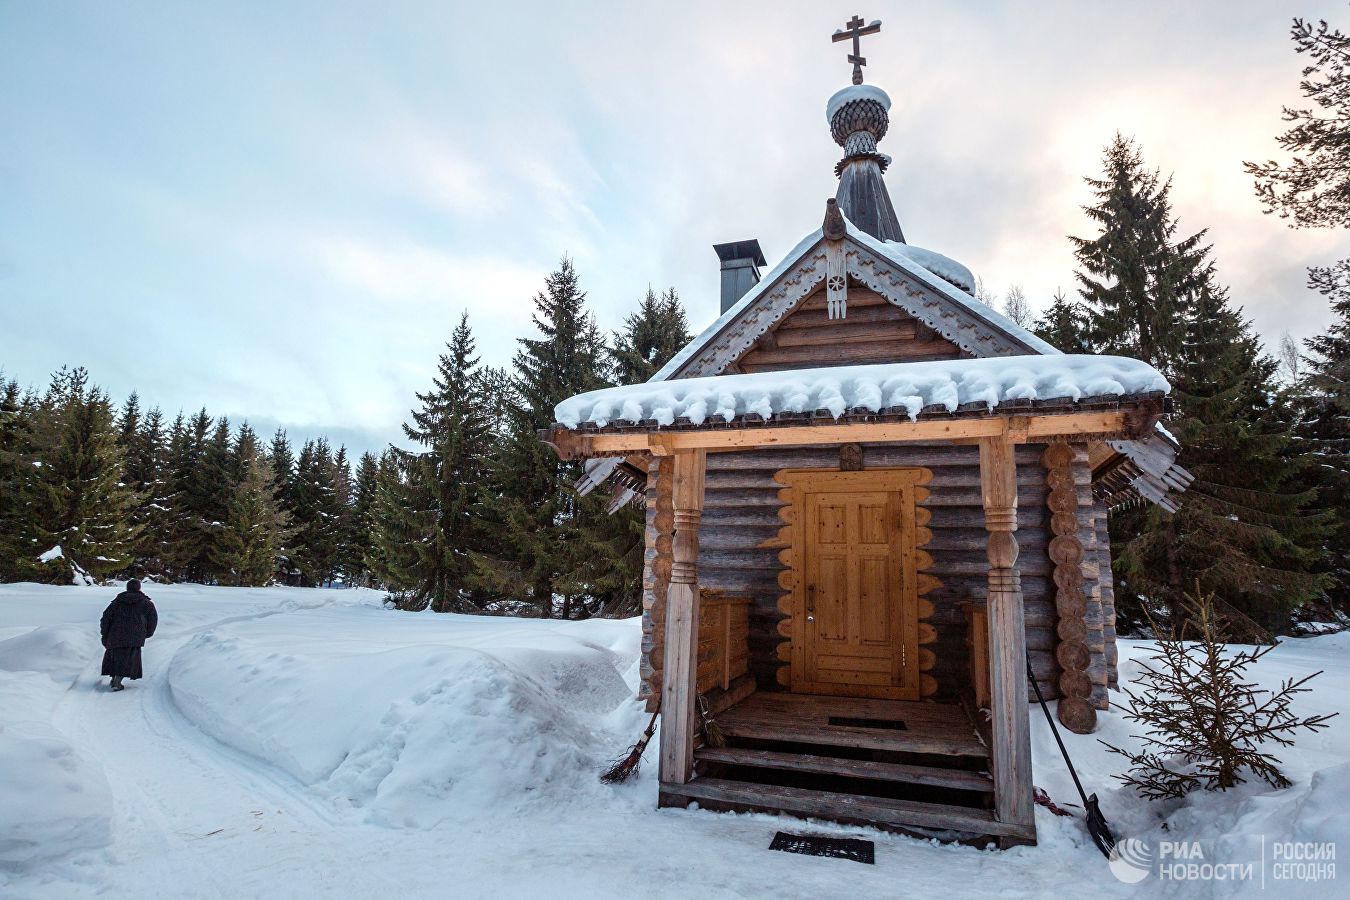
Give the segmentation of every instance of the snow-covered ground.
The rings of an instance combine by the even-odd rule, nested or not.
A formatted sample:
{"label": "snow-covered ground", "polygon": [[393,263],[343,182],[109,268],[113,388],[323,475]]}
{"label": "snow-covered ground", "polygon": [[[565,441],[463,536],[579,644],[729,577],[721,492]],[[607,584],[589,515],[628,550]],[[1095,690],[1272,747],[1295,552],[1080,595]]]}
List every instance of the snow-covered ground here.
{"label": "snow-covered ground", "polygon": [[[1116,866],[1135,885],[1119,880],[1091,845],[1080,822],[1038,810],[1039,847],[997,852],[765,816],[655,809],[655,751],[634,783],[601,786],[595,775],[639,734],[647,718],[633,699],[640,631],[635,620],[568,623],[390,612],[374,592],[149,586],[160,612],[160,631],[145,649],[146,678],[113,695],[98,676],[97,616],[116,591],[101,588],[0,585],[0,895],[8,898],[163,897],[706,897],[1083,896],[1342,896],[1350,876],[1310,883],[1278,882],[1275,855],[1282,842],[1337,842],[1336,851],[1350,853],[1350,715],[1280,754],[1295,785],[1284,792],[1254,786],[1166,805],[1144,804],[1108,778],[1121,764],[1092,737],[1065,735],[1081,773],[1120,836],[1137,839],[1144,854],[1188,854],[1165,862],[1253,864],[1250,880],[1179,881]],[[1325,668],[1299,712],[1335,711],[1350,690],[1350,634],[1289,641],[1260,664],[1263,682]],[[768,843],[779,828],[863,835],[877,842],[876,866],[769,851]],[[1036,781],[1063,805],[1077,800],[1039,710],[1032,710]],[[1096,736],[1128,743],[1124,722],[1111,713]]]}

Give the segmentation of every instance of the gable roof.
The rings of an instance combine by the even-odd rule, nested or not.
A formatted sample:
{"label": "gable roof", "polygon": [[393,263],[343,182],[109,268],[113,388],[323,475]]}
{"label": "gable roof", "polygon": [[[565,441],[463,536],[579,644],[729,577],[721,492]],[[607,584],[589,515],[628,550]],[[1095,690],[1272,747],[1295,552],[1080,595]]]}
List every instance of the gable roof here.
{"label": "gable roof", "polygon": [[[846,252],[847,273],[976,357],[1057,354],[1061,351],[918,263],[909,245],[881,241],[845,221],[846,239],[853,244]],[[649,380],[654,381],[716,374],[791,311],[825,279],[824,231],[819,229],[800,242],[768,275],[670,360]]]}
{"label": "gable roof", "polygon": [[[977,358],[1031,355],[1059,355],[1061,351],[916,261],[915,248],[874,238],[845,219],[844,253],[846,273]],[[822,284],[826,275],[826,239],[821,228],[801,240],[758,284],[676,354],[649,382],[719,375]],[[1160,425],[1154,438],[1109,443],[1114,454],[1097,467],[1112,476],[1101,480],[1098,497],[1112,506],[1138,496],[1173,512],[1177,507],[1173,495],[1186,489],[1193,477],[1176,463],[1177,441]],[[620,464],[616,459],[591,460],[577,488],[585,494],[602,483]],[[947,259],[931,253],[923,259]],[[631,497],[616,498],[616,506]]]}

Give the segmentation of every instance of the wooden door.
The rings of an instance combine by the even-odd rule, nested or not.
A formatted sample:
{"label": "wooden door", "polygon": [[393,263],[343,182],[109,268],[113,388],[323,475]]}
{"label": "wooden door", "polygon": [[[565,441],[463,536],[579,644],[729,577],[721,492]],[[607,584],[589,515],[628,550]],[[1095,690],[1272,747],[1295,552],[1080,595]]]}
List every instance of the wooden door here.
{"label": "wooden door", "polygon": [[914,536],[913,470],[881,470],[877,471],[810,473],[796,482],[799,547],[794,555],[800,567],[797,579],[798,611],[794,618],[794,646],[791,688],[797,692],[896,699],[919,699],[917,603]]}

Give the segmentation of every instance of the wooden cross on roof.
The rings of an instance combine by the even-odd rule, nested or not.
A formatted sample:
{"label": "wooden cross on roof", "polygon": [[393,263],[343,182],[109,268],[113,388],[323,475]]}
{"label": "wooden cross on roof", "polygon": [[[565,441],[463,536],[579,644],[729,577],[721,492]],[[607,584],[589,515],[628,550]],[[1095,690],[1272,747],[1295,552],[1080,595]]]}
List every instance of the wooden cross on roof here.
{"label": "wooden cross on roof", "polygon": [[832,42],[840,42],[851,38],[853,45],[852,53],[847,57],[848,61],[853,64],[852,84],[863,84],[862,66],[866,64],[866,59],[860,54],[860,37],[877,33],[881,30],[881,20],[875,20],[869,24],[864,25],[862,18],[855,14],[846,24],[846,29],[837,29],[832,36]]}

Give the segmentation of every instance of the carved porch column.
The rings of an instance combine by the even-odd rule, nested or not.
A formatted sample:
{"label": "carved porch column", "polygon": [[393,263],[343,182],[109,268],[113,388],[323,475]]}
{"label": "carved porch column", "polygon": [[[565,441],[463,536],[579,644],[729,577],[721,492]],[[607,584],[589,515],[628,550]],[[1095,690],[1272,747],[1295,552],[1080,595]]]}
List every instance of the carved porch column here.
{"label": "carved porch column", "polygon": [[1015,446],[1006,436],[980,440],[981,489],[988,535],[987,551],[989,562],[987,602],[993,774],[995,793],[995,814],[1000,821],[1028,826],[1034,842],[1034,818],[1027,697],[1028,693],[1024,620],[1020,574],[1017,564],[1017,498]]}
{"label": "carved porch column", "polygon": [[661,722],[660,781],[683,785],[692,778],[696,710],[699,597],[697,580],[698,534],[703,505],[706,451],[688,450],[674,453],[673,480],[674,531],[670,580],[666,600]]}

